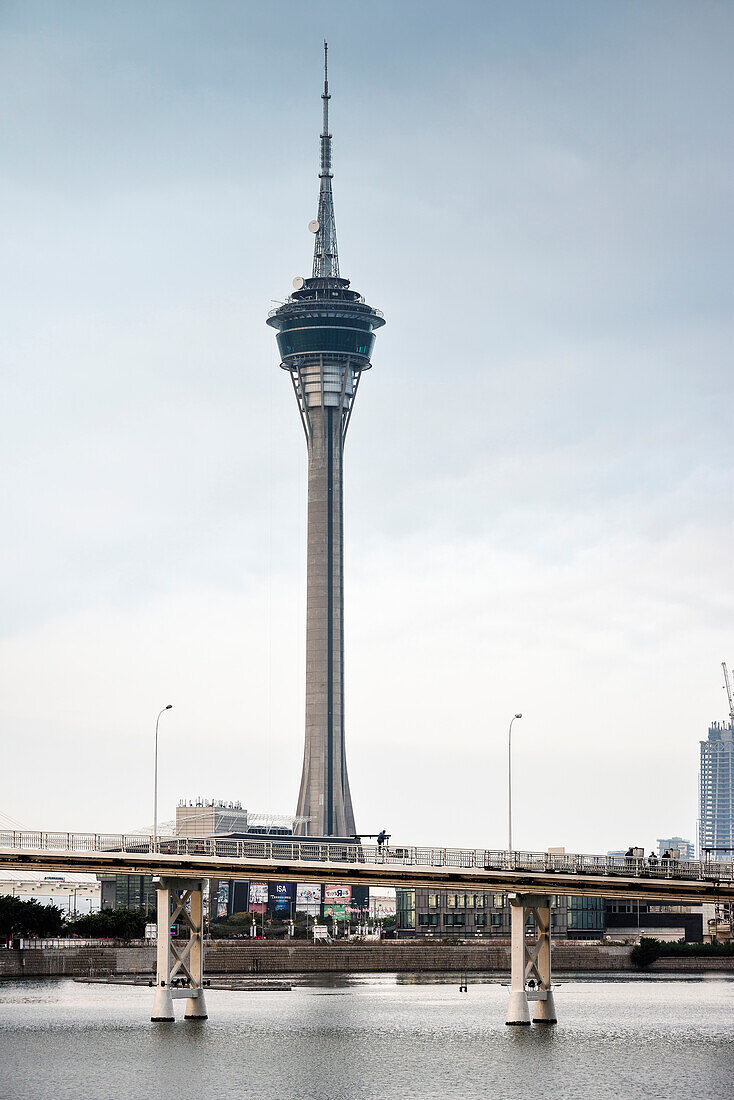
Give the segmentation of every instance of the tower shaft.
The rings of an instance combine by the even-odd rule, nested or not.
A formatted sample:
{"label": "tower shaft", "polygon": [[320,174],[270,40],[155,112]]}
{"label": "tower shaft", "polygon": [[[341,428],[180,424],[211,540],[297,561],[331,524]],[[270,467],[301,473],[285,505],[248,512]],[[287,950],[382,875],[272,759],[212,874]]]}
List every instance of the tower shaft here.
{"label": "tower shaft", "polygon": [[310,429],[308,444],[307,605],[306,644],[306,707],[304,761],[296,816],[310,819],[307,828],[308,834],[348,836],[356,832],[347,772],[344,739],[343,541],[343,441],[342,418],[338,407],[328,405],[310,409]]}

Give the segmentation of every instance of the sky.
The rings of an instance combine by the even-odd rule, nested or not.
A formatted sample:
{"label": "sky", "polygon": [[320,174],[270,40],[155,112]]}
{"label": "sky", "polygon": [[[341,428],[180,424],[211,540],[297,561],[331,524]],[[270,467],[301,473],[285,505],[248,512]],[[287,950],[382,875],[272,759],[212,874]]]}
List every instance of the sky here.
{"label": "sky", "polygon": [[42,3],[5,1],[0,8],[0,189],[3,217],[0,599],[0,819],[33,828],[130,831],[152,824],[154,723],[160,707],[160,820],[171,820],[179,798],[238,799],[253,811],[295,813],[304,741],[306,452],[297,407],[265,316],[310,269],[318,180],[322,39],[329,39],[335,204],[342,272],[386,317],[351,420],[345,458],[346,740],[357,828],[405,843],[504,847],[507,840],[507,731],[513,713],[513,837],[516,848],[601,852],[696,833],[698,746],[711,721],[727,717],[720,661],[734,663],[732,341],[734,8],[727,2],[381,2]]}

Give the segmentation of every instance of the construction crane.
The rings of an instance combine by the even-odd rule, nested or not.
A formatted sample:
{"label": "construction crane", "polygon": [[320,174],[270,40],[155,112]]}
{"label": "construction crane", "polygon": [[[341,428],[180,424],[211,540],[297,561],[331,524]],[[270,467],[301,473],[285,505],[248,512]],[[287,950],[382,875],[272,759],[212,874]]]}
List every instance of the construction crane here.
{"label": "construction crane", "polygon": [[729,674],[726,663],[722,661],[722,667],[724,675],[725,687],[728,697],[730,722],[734,727],[734,699]]}

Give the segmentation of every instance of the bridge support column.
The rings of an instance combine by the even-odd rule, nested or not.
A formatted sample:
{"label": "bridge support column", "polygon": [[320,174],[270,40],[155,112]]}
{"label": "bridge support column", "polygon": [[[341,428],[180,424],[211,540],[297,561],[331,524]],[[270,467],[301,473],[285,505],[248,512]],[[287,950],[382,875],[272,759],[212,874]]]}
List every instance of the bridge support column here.
{"label": "bridge support column", "polygon": [[[529,1001],[535,1001],[533,1023],[552,1024],[557,1023],[552,989],[550,897],[518,894],[509,896],[511,908],[511,973],[510,996],[506,1025],[530,1025]],[[535,945],[526,944],[526,922],[529,914],[534,915],[537,935]]]}
{"label": "bridge support column", "polygon": [[[207,1019],[207,1013],[203,987],[204,944],[203,939],[203,882],[199,880],[187,880],[172,878],[155,878],[157,905],[157,966],[156,989],[151,1020],[156,1021],[174,1021],[173,999],[186,999],[184,1015],[186,1019]],[[181,948],[176,947],[171,939],[170,928],[176,922],[185,924],[189,932],[188,942]]]}

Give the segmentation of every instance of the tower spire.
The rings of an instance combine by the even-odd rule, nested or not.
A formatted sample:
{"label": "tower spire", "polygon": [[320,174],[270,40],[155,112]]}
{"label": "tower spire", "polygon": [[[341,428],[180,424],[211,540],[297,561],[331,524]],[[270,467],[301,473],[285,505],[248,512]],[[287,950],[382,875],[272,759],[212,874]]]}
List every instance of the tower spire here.
{"label": "tower spire", "polygon": [[332,175],[332,156],[328,112],[330,96],[328,86],[328,44],[324,40],[324,90],[322,95],[323,107],[323,121],[320,141],[321,155],[319,199],[317,220],[318,224],[315,240],[312,276],[322,278],[339,277],[339,268],[336,229],[331,185]]}

